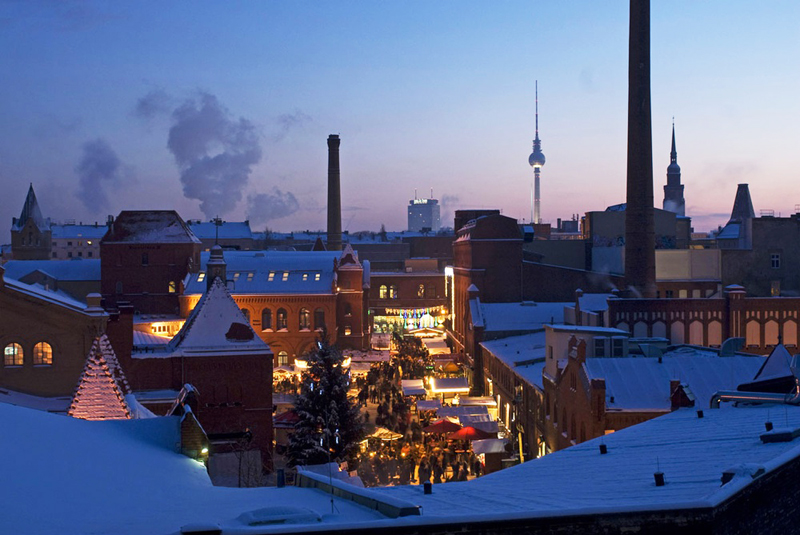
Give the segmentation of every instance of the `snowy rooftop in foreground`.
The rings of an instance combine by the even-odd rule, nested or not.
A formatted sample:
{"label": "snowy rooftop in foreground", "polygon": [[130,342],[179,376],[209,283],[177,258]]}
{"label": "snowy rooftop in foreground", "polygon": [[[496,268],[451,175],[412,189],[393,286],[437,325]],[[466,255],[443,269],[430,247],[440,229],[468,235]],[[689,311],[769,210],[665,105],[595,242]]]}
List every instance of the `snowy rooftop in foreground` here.
{"label": "snowy rooftop in foreground", "polygon": [[[118,534],[175,533],[185,524],[212,522],[221,525],[224,534],[307,532],[323,529],[367,529],[474,521],[491,521],[539,517],[701,507],[718,504],[753,480],[742,468],[729,484],[721,485],[722,472],[750,462],[750,470],[762,466],[766,472],[800,456],[800,440],[764,444],[758,439],[768,418],[778,427],[800,428],[800,407],[773,406],[707,409],[702,420],[688,408],[469,482],[434,485],[432,495],[424,495],[421,485],[366,490],[373,495],[389,497],[422,506],[422,515],[390,519],[348,501],[335,499],[337,514],[330,515],[329,495],[315,490],[296,488],[237,489],[212,487],[202,465],[169,450],[177,436],[177,419],[165,418],[142,420],[88,422],[0,403],[0,419],[4,426],[4,440],[0,442],[0,468],[5,478],[0,490],[0,503],[13,514],[0,514],[0,533],[63,534],[65,525],[79,533],[113,533]],[[236,519],[240,514],[265,507],[296,507],[300,504],[321,517],[321,523],[248,527]],[[658,462],[667,484],[657,488],[652,480]],[[600,440],[608,446],[608,455],[598,453]]]}
{"label": "snowy rooftop in foreground", "polygon": [[547,302],[548,303],[533,302],[497,303],[485,303],[481,302],[480,305],[483,324],[487,331],[519,331],[541,329],[544,324],[555,323],[562,323],[564,319],[564,307],[571,303]]}

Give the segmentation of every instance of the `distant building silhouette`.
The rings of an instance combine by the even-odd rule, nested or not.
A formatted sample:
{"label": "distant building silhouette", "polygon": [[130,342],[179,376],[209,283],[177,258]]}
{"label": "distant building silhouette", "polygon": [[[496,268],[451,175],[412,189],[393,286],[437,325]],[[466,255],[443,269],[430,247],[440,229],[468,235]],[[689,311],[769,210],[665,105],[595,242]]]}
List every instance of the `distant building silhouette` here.
{"label": "distant building silhouette", "polygon": [[412,232],[421,232],[425,230],[436,232],[441,228],[440,215],[440,207],[438,199],[434,199],[431,190],[431,198],[424,199],[415,198],[409,201],[408,210],[408,230]]}
{"label": "distant building silhouette", "polygon": [[667,169],[667,183],[664,187],[664,192],[663,209],[672,212],[681,217],[685,216],[685,210],[684,187],[681,183],[681,172],[680,167],[677,162],[677,156],[675,136],[675,129],[673,123],[672,136],[672,144],[670,156],[670,163]]}

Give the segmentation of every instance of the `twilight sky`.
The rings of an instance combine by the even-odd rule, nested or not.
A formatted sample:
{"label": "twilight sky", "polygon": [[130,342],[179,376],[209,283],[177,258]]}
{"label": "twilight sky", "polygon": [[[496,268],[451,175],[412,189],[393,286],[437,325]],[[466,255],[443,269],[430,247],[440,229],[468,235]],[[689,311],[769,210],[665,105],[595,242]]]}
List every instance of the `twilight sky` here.
{"label": "twilight sky", "polygon": [[[542,174],[542,217],[547,223],[624,201],[626,143],[628,2],[624,1],[346,1],[138,1],[0,0],[0,243],[8,242],[11,218],[19,216],[29,182],[33,183],[44,214],[56,220],[99,221],[124,209],[176,209],[185,218],[250,219],[254,229],[296,230],[325,228],[327,134],[340,133],[344,230],[404,230],[408,199],[434,192],[450,225],[455,208],[500,208],[508,217],[529,218],[532,171],[527,162],[534,133],[534,80],[539,79],[540,136],[547,161]],[[787,217],[800,202],[798,187],[800,95],[800,5],[794,0],[755,3],[736,0],[652,1],[652,95],[655,202],[661,207],[674,115],[687,209],[697,231],[705,231],[727,221],[738,183],[749,182],[756,212],[768,208]]]}

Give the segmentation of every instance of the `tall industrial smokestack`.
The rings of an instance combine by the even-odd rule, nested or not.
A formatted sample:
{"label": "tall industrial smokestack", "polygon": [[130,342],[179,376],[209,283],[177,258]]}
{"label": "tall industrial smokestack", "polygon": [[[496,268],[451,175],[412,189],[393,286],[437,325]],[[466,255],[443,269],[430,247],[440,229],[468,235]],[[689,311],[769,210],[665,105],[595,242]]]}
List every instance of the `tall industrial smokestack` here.
{"label": "tall industrial smokestack", "polygon": [[651,298],[656,296],[655,273],[655,248],[651,113],[650,68],[650,0],[630,0],[629,71],[627,186],[625,260],[625,277],[628,288],[638,295]]}
{"label": "tall industrial smokestack", "polygon": [[327,223],[327,250],[336,251],[342,250],[341,206],[339,150],[340,142],[339,136],[331,134],[328,138],[327,142],[329,151],[328,166],[328,190]]}

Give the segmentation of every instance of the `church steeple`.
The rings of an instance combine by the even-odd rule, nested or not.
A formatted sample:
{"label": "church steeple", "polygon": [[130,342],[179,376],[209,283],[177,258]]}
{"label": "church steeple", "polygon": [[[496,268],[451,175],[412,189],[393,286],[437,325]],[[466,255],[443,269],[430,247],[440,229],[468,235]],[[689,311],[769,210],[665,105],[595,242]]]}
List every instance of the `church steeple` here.
{"label": "church steeple", "polygon": [[674,121],[672,127],[672,142],[670,156],[670,163],[667,169],[667,183],[664,187],[664,193],[663,210],[675,212],[677,216],[681,217],[685,216],[685,210],[684,187],[681,183],[681,172],[680,167],[677,162],[677,156],[675,130]]}

